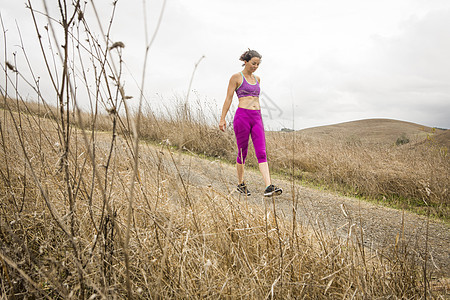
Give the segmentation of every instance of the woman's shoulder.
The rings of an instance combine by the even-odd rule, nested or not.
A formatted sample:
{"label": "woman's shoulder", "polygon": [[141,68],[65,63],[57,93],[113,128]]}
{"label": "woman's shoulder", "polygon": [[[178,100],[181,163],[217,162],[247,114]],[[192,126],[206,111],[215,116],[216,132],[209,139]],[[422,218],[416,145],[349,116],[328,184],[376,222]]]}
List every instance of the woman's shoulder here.
{"label": "woman's shoulder", "polygon": [[230,82],[239,83],[242,81],[241,74],[242,73],[236,73],[232,75],[230,79]]}
{"label": "woman's shoulder", "polygon": [[242,77],[241,72],[240,72],[233,74],[231,77],[231,79],[240,79]]}

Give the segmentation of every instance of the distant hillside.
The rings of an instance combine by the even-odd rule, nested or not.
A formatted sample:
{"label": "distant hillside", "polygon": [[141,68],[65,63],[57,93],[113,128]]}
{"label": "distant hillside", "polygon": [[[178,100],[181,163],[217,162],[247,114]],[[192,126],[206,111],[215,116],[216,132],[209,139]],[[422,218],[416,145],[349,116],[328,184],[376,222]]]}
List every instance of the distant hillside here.
{"label": "distant hillside", "polygon": [[435,135],[432,140],[438,144],[445,146],[449,149],[450,149],[450,130],[446,130],[442,132],[439,132],[441,133]]}
{"label": "distant hillside", "polygon": [[384,144],[395,144],[399,138],[406,138],[411,142],[417,142],[424,141],[429,134],[435,138],[439,137],[439,142],[448,141],[450,137],[450,130],[437,129],[409,122],[389,119],[366,119],[361,120],[311,128],[298,131],[306,136],[310,136],[315,138],[336,140],[352,142]]}

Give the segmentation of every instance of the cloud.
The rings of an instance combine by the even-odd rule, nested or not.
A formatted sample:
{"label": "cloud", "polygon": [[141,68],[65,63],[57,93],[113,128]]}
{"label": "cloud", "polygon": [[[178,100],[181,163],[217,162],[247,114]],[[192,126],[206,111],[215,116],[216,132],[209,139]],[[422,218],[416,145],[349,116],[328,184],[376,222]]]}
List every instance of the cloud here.
{"label": "cloud", "polygon": [[301,83],[294,89],[299,98],[299,103],[302,107],[298,114],[299,124],[307,119],[313,120],[317,123],[332,123],[372,117],[378,117],[408,120],[426,125],[450,128],[450,57],[450,38],[450,10],[431,11],[422,17],[412,17],[401,24],[401,32],[391,36],[374,35],[366,48],[354,58],[341,59],[331,53],[318,58],[309,67],[293,75]]}

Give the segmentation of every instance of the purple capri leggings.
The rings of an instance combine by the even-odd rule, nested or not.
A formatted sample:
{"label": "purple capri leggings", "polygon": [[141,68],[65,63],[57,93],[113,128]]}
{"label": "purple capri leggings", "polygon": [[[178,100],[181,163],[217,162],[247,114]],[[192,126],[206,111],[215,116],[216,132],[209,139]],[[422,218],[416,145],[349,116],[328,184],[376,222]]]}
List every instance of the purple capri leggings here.
{"label": "purple capri leggings", "polygon": [[259,163],[267,162],[264,128],[260,110],[251,110],[238,107],[234,117],[233,125],[238,148],[237,163],[240,164],[244,164],[248,151],[248,145],[250,134],[254,147],[256,156]]}

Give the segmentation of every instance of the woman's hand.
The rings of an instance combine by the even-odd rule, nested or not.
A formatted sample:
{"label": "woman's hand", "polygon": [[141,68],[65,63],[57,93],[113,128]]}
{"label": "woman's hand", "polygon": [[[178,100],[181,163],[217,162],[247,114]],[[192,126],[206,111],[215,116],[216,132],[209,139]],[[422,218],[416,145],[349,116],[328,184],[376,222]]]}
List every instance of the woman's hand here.
{"label": "woman's hand", "polygon": [[219,123],[219,129],[224,132],[226,128],[226,121],[223,119],[221,119]]}

